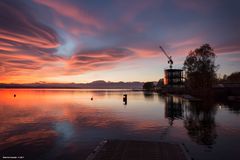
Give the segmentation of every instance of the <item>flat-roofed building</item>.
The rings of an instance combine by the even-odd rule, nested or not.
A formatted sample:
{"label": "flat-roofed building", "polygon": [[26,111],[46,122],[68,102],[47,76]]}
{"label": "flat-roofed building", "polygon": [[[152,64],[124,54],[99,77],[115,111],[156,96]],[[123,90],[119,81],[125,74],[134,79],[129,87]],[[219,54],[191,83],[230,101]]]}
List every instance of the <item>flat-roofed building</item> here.
{"label": "flat-roofed building", "polygon": [[181,69],[165,69],[164,72],[164,85],[167,86],[175,87],[182,86],[183,84],[184,79],[183,76],[183,70]]}

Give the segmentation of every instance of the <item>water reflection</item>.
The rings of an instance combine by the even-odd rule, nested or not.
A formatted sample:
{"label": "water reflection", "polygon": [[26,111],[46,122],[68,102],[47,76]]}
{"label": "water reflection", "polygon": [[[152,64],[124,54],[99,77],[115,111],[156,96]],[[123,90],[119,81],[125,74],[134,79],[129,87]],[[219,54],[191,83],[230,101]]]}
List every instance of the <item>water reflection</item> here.
{"label": "water reflection", "polygon": [[169,119],[169,125],[171,125],[172,126],[175,119],[181,119],[183,116],[183,99],[172,96],[166,96],[165,99],[165,117]]}
{"label": "water reflection", "polygon": [[143,93],[144,97],[146,100],[150,100],[154,99],[154,93],[149,91],[148,93],[148,91],[144,91]]}
{"label": "water reflection", "polygon": [[210,145],[215,144],[217,136],[216,126],[215,121],[216,108],[214,103],[210,101],[196,102],[190,102],[186,101],[181,98],[174,96],[166,96],[165,99],[165,118],[169,119],[169,124],[171,127],[174,123],[174,120],[179,119],[184,119],[184,126],[187,130],[187,132],[189,136],[192,140],[198,144],[205,145]]}
{"label": "water reflection", "polygon": [[211,145],[216,143],[217,134],[215,120],[216,108],[214,103],[207,101],[209,102],[203,101],[205,102],[193,102],[186,106],[185,108],[184,121],[184,125],[188,132],[188,134],[193,141],[199,144],[207,145]]}
{"label": "water reflection", "polygon": [[238,115],[240,114],[240,102],[227,102],[229,103],[226,102],[222,104],[229,109],[229,110]]}
{"label": "water reflection", "polygon": [[[233,105],[226,103],[221,104],[222,109],[219,108],[219,104],[212,103],[211,101],[200,103],[192,103],[175,96],[165,96],[147,92],[131,92],[121,91],[115,92],[103,91],[99,92],[91,91],[67,90],[0,90],[0,153],[11,154],[23,153],[27,159],[35,159],[35,155],[40,159],[46,159],[73,158],[85,159],[89,152],[103,139],[126,139],[149,140],[157,141],[162,140],[185,142],[189,140],[190,145],[199,154],[199,146],[212,146],[216,147],[215,142],[221,143],[221,137],[217,131],[216,126],[225,126],[219,131],[227,131],[228,137],[232,137],[231,144],[235,144],[236,148],[240,147],[235,141],[239,140],[240,129],[238,111],[237,105]],[[123,95],[128,94],[128,100],[127,107],[123,107]],[[17,97],[13,98],[13,93],[17,93]],[[94,95],[94,101],[89,100]],[[223,145],[225,145],[226,139]]]}
{"label": "water reflection", "polygon": [[123,97],[123,101],[124,105],[127,105],[127,94],[124,94]]}

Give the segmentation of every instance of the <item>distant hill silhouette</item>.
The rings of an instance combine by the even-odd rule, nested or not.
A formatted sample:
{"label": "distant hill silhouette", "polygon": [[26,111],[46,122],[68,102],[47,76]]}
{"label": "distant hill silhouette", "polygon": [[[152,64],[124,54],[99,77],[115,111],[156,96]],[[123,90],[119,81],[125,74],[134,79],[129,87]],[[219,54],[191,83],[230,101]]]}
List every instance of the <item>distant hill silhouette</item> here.
{"label": "distant hill silhouette", "polygon": [[88,83],[51,83],[41,82],[35,83],[17,84],[13,84],[15,83],[8,84],[0,83],[0,88],[67,88],[92,89],[142,89],[143,83],[144,82],[106,82],[102,80],[97,80],[99,81],[95,81]]}

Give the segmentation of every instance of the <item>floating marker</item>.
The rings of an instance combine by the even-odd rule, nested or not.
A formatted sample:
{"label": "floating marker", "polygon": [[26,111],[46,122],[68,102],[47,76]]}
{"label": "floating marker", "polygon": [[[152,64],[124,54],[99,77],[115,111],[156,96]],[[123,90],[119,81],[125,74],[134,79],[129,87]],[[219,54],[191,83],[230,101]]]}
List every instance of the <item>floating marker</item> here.
{"label": "floating marker", "polygon": [[127,94],[124,94],[123,97],[123,101],[126,106],[127,103]]}

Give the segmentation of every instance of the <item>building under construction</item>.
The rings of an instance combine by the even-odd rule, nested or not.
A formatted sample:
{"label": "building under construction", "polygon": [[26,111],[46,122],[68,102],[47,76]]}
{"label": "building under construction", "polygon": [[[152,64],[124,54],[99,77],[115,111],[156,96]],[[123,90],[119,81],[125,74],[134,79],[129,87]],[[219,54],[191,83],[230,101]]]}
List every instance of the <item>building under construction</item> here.
{"label": "building under construction", "polygon": [[184,79],[183,78],[183,70],[181,69],[165,69],[164,72],[164,84],[165,86],[169,86],[173,87],[182,86],[183,84]]}
{"label": "building under construction", "polygon": [[181,69],[172,69],[173,61],[171,56],[168,56],[168,55],[162,47],[160,45],[160,48],[164,54],[165,54],[168,59],[168,64],[170,65],[169,68],[171,69],[165,69],[164,72],[164,86],[173,87],[179,87],[183,86],[184,77],[183,72],[183,70]]}

